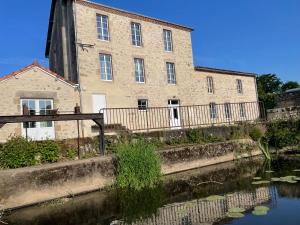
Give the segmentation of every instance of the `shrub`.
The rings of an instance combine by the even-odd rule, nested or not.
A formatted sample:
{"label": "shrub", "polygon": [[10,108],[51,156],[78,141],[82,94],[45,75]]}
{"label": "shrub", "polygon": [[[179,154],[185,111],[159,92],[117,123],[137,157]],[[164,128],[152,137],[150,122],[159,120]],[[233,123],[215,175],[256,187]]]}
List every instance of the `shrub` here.
{"label": "shrub", "polygon": [[299,144],[299,140],[298,138],[300,134],[300,132],[299,121],[291,120],[287,121],[279,121],[271,122],[267,124],[267,128],[266,137],[268,138],[269,142],[270,145],[277,148],[281,148],[285,147]]}
{"label": "shrub", "polygon": [[258,141],[261,137],[262,139],[263,133],[261,129],[257,127],[252,127],[254,128],[251,128],[249,132],[249,136],[255,141]]}
{"label": "shrub", "polygon": [[161,170],[159,157],[156,153],[156,149],[154,145],[139,140],[134,144],[122,144],[117,147],[117,186],[121,188],[131,188],[136,190],[140,190],[144,188],[149,188],[153,187],[158,184],[161,178]]}
{"label": "shrub", "polygon": [[38,155],[37,145],[36,143],[31,141],[27,141],[26,139],[19,137],[14,137],[4,144],[3,145],[0,151],[0,167],[5,168],[16,168],[29,166],[36,165],[38,161],[37,157]]}
{"label": "shrub", "polygon": [[189,130],[186,132],[187,140],[189,143],[199,143],[201,138],[200,135],[200,134],[199,130],[195,129],[190,129],[192,130]]}
{"label": "shrub", "polygon": [[50,163],[57,162],[59,158],[60,148],[58,144],[54,141],[50,140],[46,140],[46,141],[37,142],[38,152],[40,154],[42,163]]}
{"label": "shrub", "polygon": [[74,160],[77,156],[77,151],[75,149],[71,148],[70,147],[67,151],[67,158],[70,159]]}

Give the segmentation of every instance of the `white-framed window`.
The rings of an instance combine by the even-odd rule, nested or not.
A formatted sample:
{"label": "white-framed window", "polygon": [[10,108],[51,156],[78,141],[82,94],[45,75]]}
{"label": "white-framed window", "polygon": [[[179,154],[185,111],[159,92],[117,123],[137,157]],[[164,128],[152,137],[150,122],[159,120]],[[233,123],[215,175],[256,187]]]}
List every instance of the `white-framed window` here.
{"label": "white-framed window", "polygon": [[97,14],[97,29],[98,39],[102,40],[109,41],[110,37],[109,33],[108,16],[104,15]]}
{"label": "white-framed window", "polygon": [[[21,99],[21,102],[23,113],[28,112],[30,116],[31,115],[50,115],[52,110],[53,110],[53,100],[49,99]],[[51,121],[47,121],[45,122],[39,122],[39,128],[49,128],[53,127],[53,122]],[[23,128],[37,128],[37,122],[29,122],[27,123],[23,123]]]}
{"label": "white-framed window", "polygon": [[207,78],[207,83],[208,93],[213,94],[215,92],[214,89],[214,84],[213,77],[209,76]]}
{"label": "white-framed window", "polygon": [[[35,115],[37,114],[36,107],[36,101],[32,99],[21,99],[21,101],[22,109],[23,113],[28,113],[30,115]],[[26,123],[23,123],[23,127],[26,128],[36,128],[36,122],[30,122]]]}
{"label": "white-framed window", "polygon": [[172,31],[164,29],[163,31],[164,41],[164,47],[165,51],[171,52],[172,50],[173,52],[173,44],[172,35]]}
{"label": "white-framed window", "polygon": [[107,54],[100,54],[100,66],[101,80],[112,81],[112,59],[111,55]]}
{"label": "white-framed window", "polygon": [[144,64],[144,60],[140,58],[136,58],[134,59],[135,69],[135,79],[137,83],[145,83],[145,77],[144,73],[145,75]]}
{"label": "white-framed window", "polygon": [[238,79],[236,81],[237,88],[237,92],[240,94],[244,93],[243,92],[243,87],[242,80]]}
{"label": "white-framed window", "polygon": [[224,111],[226,120],[227,119],[231,119],[232,118],[231,105],[230,103],[225,103],[224,106]]}
{"label": "white-framed window", "polygon": [[239,103],[240,115],[241,118],[245,118],[246,116],[246,110],[245,103]]}
{"label": "white-framed window", "polygon": [[218,118],[218,114],[217,107],[216,103],[212,102],[209,104],[210,116],[211,119],[216,119]]}
{"label": "white-framed window", "polygon": [[139,111],[146,111],[148,107],[148,100],[146,99],[138,99],[138,107]]}
{"label": "white-framed window", "polygon": [[135,46],[141,46],[142,44],[141,28],[141,24],[133,22],[131,24],[131,30],[132,40],[132,44]]}
{"label": "white-framed window", "polygon": [[167,75],[168,83],[171,84],[176,84],[176,77],[175,68],[175,64],[173,63],[168,62],[166,63],[167,71]]}

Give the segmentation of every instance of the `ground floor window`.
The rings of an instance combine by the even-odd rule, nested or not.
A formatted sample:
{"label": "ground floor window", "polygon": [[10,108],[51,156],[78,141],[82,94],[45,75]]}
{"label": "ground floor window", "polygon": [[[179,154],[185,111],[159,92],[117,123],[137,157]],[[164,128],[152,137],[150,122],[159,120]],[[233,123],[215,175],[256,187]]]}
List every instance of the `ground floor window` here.
{"label": "ground floor window", "polygon": [[218,116],[217,107],[216,103],[213,102],[209,104],[210,116],[211,119],[217,119]]}
{"label": "ground floor window", "polygon": [[[53,139],[55,135],[54,129],[54,125],[52,121],[48,121],[44,122],[35,122],[23,123],[23,127],[22,132],[23,136],[25,136],[31,139],[36,140]],[[29,115],[49,115],[53,109],[53,100],[51,99],[21,99],[21,104],[22,114]]]}
{"label": "ground floor window", "polygon": [[245,118],[246,116],[246,112],[245,103],[241,103],[239,104],[240,112],[240,116],[241,118]]}
{"label": "ground floor window", "polygon": [[148,100],[146,99],[138,99],[138,109],[141,111],[146,111],[148,107]]}
{"label": "ground floor window", "polygon": [[227,119],[231,119],[231,113],[232,115],[231,110],[231,104],[230,103],[226,103],[224,104],[225,118]]}

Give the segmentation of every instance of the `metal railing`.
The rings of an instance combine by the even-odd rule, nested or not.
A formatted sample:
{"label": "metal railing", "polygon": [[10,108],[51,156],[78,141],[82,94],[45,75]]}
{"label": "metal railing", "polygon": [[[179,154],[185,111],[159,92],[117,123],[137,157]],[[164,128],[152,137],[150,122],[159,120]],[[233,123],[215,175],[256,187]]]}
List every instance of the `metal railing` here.
{"label": "metal railing", "polygon": [[231,125],[239,123],[262,121],[266,119],[266,115],[263,103],[259,102],[243,102],[239,103],[214,104],[206,105],[192,105],[188,106],[170,105],[167,107],[129,108],[109,108],[101,109],[100,112],[104,114],[104,121],[107,129],[137,131],[145,131],[167,129],[192,128],[219,125]]}

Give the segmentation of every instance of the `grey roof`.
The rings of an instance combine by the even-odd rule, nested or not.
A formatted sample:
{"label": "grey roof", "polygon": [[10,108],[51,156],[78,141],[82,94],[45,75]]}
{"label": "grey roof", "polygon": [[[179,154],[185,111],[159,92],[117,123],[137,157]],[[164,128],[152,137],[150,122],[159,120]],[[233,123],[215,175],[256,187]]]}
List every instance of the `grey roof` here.
{"label": "grey roof", "polygon": [[295,89],[290,89],[285,91],[285,93],[299,92],[300,92],[300,88],[293,88]]}
{"label": "grey roof", "polygon": [[237,71],[232,70],[220,69],[208,67],[196,66],[195,69],[196,71],[211,72],[219,73],[224,74],[234,75],[247,76],[256,77],[257,75],[258,74],[253,73]]}

